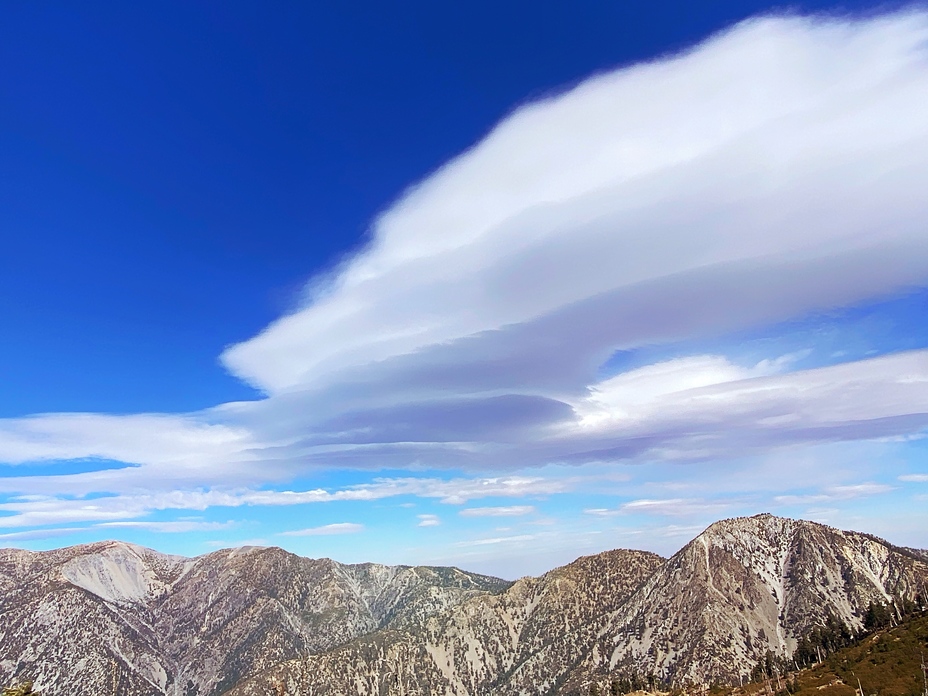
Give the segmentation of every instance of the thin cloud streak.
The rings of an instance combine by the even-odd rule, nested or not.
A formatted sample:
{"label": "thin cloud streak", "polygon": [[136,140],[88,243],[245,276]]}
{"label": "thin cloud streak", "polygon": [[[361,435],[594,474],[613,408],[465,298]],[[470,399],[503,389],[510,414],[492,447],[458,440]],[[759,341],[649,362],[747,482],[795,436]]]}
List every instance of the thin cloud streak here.
{"label": "thin cloud streak", "polygon": [[235,527],[236,523],[232,521],[224,522],[214,522],[194,520],[174,520],[170,521],[128,521],[106,522],[95,525],[96,529],[124,529],[141,530],[150,532],[175,534],[205,531],[214,531],[228,529]]}
{"label": "thin cloud streak", "polygon": [[351,534],[359,533],[365,530],[363,524],[344,522],[346,523],[333,523],[317,527],[281,532],[281,536],[303,537],[304,536],[321,536]]}
{"label": "thin cloud streak", "polygon": [[536,512],[535,506],[496,506],[492,507],[469,508],[460,511],[459,515],[463,517],[512,517],[528,515]]}
{"label": "thin cloud streak", "polygon": [[827,487],[822,493],[803,495],[787,495],[774,497],[774,501],[782,505],[816,504],[867,497],[888,493],[896,490],[893,486],[869,482],[858,484]]}
{"label": "thin cloud streak", "polygon": [[0,534],[0,543],[4,543],[24,541],[31,541],[49,539],[85,531],[86,528],[81,527],[77,528],[70,528],[40,529],[35,530],[12,532]]}
{"label": "thin cloud streak", "polygon": [[373,482],[335,490],[316,489],[304,491],[278,490],[231,490],[169,491],[158,494],[115,495],[91,499],[49,496],[28,496],[0,504],[0,513],[9,513],[0,517],[0,527],[19,527],[86,522],[115,522],[140,517],[160,510],[204,510],[217,507],[268,506],[272,507],[355,501],[365,502],[400,496],[412,496],[437,500],[443,504],[459,505],[471,500],[486,497],[520,497],[530,495],[548,495],[570,491],[576,483],[569,479],[548,480],[540,477],[508,476],[504,477],[442,480],[425,478],[381,479]]}
{"label": "thin cloud streak", "polygon": [[502,544],[510,544],[531,541],[537,538],[535,535],[512,535],[514,536],[486,538],[455,543],[455,546],[462,547],[482,546]]}
{"label": "thin cloud streak", "polygon": [[597,517],[612,517],[622,515],[649,515],[679,517],[691,517],[695,516],[710,517],[720,516],[726,508],[731,508],[737,501],[672,498],[674,499],[636,499],[623,504],[618,509],[598,508],[591,508],[583,510],[585,514]]}

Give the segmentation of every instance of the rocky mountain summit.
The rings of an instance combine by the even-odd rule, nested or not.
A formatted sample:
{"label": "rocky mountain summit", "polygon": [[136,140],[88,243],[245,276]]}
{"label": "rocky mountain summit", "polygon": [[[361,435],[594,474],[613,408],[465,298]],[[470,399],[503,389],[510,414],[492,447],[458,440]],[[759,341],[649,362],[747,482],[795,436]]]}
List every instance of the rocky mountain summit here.
{"label": "rocky mountain summit", "polygon": [[365,636],[336,650],[281,664],[237,686],[232,693],[236,696],[256,696],[281,687],[289,694],[405,694],[410,696],[492,694],[506,695],[560,693],[562,684],[603,628],[603,619],[628,601],[643,582],[665,563],[661,556],[641,551],[616,550],[586,557],[537,578],[525,577],[500,594],[472,597],[446,612],[432,616],[415,630],[380,632]]}
{"label": "rocky mountain summit", "polygon": [[164,555],[129,544],[109,542],[40,553],[0,550],[0,679],[32,678],[45,693],[195,696],[263,696],[269,693],[450,695],[585,694],[594,682],[606,689],[613,680],[638,678],[666,684],[739,682],[768,651],[787,657],[811,628],[834,620],[858,630],[871,603],[925,600],[928,564],[923,551],[897,547],[869,535],[838,530],[815,523],[763,515],[717,522],[668,560],[643,551],[615,550],[583,558],[538,577],[509,582],[452,568],[354,565],[298,557],[273,547],[226,550],[191,559]]}
{"label": "rocky mountain summit", "polygon": [[768,650],[780,656],[791,656],[800,638],[831,617],[858,631],[870,602],[891,604],[896,599],[924,598],[928,564],[916,554],[869,535],[838,530],[819,524],[764,515],[715,523],[666,562],[628,602],[615,612],[571,682],[612,674],[647,674],[669,683],[736,683],[748,677],[752,667]]}
{"label": "rocky mountain summit", "polygon": [[330,650],[360,636],[383,629],[416,625],[472,596],[483,596],[506,589],[508,581],[448,568],[340,564],[331,560],[301,558],[277,548],[254,547],[219,551],[192,559],[170,556],[122,542],[105,542],[40,553],[9,549],[0,551],[0,677],[7,682],[21,675],[36,679],[36,687],[50,695],[91,693],[212,695],[223,693],[245,677],[294,656]]}

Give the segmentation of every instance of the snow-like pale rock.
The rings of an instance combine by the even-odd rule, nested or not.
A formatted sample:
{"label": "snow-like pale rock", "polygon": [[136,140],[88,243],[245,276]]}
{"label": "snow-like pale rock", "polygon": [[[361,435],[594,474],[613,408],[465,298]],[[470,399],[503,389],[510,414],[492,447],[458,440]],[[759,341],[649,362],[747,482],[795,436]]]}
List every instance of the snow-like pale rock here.
{"label": "snow-like pale rock", "polygon": [[61,566],[61,576],[74,585],[82,588],[107,601],[117,603],[137,602],[146,603],[163,593],[167,589],[168,585],[139,553],[139,548],[127,544],[115,543],[96,554],[76,556]]}

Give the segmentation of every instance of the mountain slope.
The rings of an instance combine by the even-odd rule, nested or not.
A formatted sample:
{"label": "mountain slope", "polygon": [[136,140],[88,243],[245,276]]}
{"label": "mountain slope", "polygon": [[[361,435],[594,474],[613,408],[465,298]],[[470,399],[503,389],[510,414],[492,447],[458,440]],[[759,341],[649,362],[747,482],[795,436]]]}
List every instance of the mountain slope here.
{"label": "mountain slope", "polygon": [[135,696],[256,696],[274,692],[326,694],[357,693],[466,696],[588,693],[593,682],[607,690],[612,681],[650,676],[663,684],[739,683],[768,651],[785,658],[814,626],[831,621],[859,629],[870,603],[925,598],[928,574],[925,552],[897,547],[875,537],[802,521],[763,515],[717,522],[668,560],[647,552],[618,550],[585,557],[539,577],[510,582],[449,568],[340,564],[328,559],[307,559],[271,547],[226,550],[191,559],[168,556],[128,544],[109,542],[40,553],[0,550],[0,680],[31,678],[47,693],[96,694],[102,692]]}
{"label": "mountain slope", "polygon": [[820,662],[798,671],[782,669],[778,679],[775,673],[768,674],[767,678],[727,690],[728,696],[750,696],[766,694],[768,684],[774,689],[788,687],[791,694],[801,694],[821,696],[858,696],[861,690],[866,694],[879,694],[883,696],[920,696],[928,687],[928,670],[923,673],[924,657],[928,647],[928,611],[921,611],[908,616],[896,626],[874,631],[853,644],[828,655]]}
{"label": "mountain slope", "polygon": [[127,544],[105,543],[41,553],[13,550],[0,550],[0,574],[5,579],[0,604],[0,676],[7,682],[22,674],[32,677],[44,688],[71,686],[76,680],[110,690],[118,683],[121,693],[146,696],[162,693],[168,682],[169,672],[159,649],[159,640],[152,628],[152,613],[148,605],[167,590],[184,571],[186,559],[177,559]]}
{"label": "mountain slope", "polygon": [[607,694],[611,682],[634,676],[666,684],[739,683],[768,650],[783,656],[791,654],[799,638],[830,617],[858,630],[870,601],[890,602],[894,596],[914,599],[920,585],[928,582],[928,567],[917,554],[868,535],[838,530],[814,523],[763,515],[717,522],[667,561],[641,552],[615,551],[586,558],[537,578],[523,578],[499,596],[473,598],[406,631],[371,634],[334,651],[274,667],[234,688],[231,696],[257,696],[280,686],[288,693],[338,694],[349,684],[365,693],[444,694],[450,695],[586,694],[594,682]]}
{"label": "mountain slope", "polygon": [[870,601],[890,602],[894,595],[913,599],[928,576],[928,565],[914,554],[869,535],[840,531],[820,524],[765,515],[717,522],[673,556],[628,603],[614,613],[593,651],[572,677],[573,686],[598,674],[654,675],[668,683],[738,683],[769,649],[779,655],[791,655],[799,638],[831,615],[857,631]]}
{"label": "mountain slope", "polygon": [[255,696],[271,692],[279,682],[288,693],[341,694],[350,686],[354,693],[402,693],[410,696],[436,694],[508,694],[553,692],[596,637],[597,621],[606,613],[621,606],[665,560],[648,552],[617,550],[582,558],[537,578],[522,578],[501,594],[476,596],[405,631],[376,632],[331,652],[277,666],[243,683],[231,692],[236,696]]}
{"label": "mountain slope", "polygon": [[273,548],[250,548],[221,551],[192,559],[169,556],[128,544],[108,542],[41,553],[10,550],[0,551],[0,575],[3,579],[0,620],[0,679],[7,681],[22,675],[36,679],[37,688],[50,692],[91,693],[103,689],[132,695],[221,693],[251,673],[299,655],[328,650],[367,633],[396,624],[423,620],[474,595],[500,591],[510,584],[499,579],[445,568],[339,564],[328,559],[307,559]]}

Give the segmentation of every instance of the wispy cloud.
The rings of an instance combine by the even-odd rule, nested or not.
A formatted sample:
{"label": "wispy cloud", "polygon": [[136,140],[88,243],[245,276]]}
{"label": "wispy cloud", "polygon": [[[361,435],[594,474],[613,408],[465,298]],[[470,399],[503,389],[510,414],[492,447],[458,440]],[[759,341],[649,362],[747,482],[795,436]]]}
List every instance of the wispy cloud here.
{"label": "wispy cloud", "polygon": [[461,510],[459,514],[464,517],[503,517],[522,516],[534,513],[537,509],[533,506],[496,506],[494,507],[485,507],[469,508]]}
{"label": "wispy cloud", "polygon": [[258,547],[264,547],[268,546],[268,541],[262,538],[251,539],[232,541],[225,539],[210,540],[204,543],[205,546],[218,549],[227,548]]}
{"label": "wispy cloud", "polygon": [[432,514],[421,514],[417,516],[419,521],[417,526],[422,527],[432,527],[441,525],[440,519],[438,515]]}
{"label": "wispy cloud", "polygon": [[344,522],[342,523],[334,523],[316,527],[287,531],[281,533],[282,536],[292,536],[296,537],[309,536],[320,536],[350,534],[358,533],[364,531],[364,525],[356,523]]}
{"label": "wispy cloud", "polygon": [[603,508],[589,508],[584,510],[585,514],[601,517],[608,517],[629,514],[639,514],[665,516],[714,516],[723,514],[726,508],[731,507],[731,503],[723,500],[711,501],[696,499],[672,498],[674,499],[639,499],[627,502],[615,509]]}
{"label": "wispy cloud", "polygon": [[100,523],[94,526],[99,529],[133,529],[161,533],[186,533],[204,531],[213,531],[233,528],[236,524],[232,521],[222,522],[199,521],[193,520],[175,520],[171,521],[121,521]]}
{"label": "wispy cloud", "polygon": [[535,539],[536,535],[530,535],[524,534],[522,535],[516,535],[501,537],[495,537],[459,542],[455,545],[460,547],[481,546],[517,543],[531,541]]}
{"label": "wispy cloud", "polygon": [[[503,476],[499,477],[449,479],[417,478],[377,479],[373,482],[333,490],[317,489],[299,491],[287,490],[174,490],[161,493],[142,493],[89,498],[69,496],[18,496],[0,505],[0,512],[9,513],[0,517],[0,528],[85,522],[110,522],[141,517],[158,510],[203,510],[216,507],[269,506],[273,507],[335,502],[371,501],[400,496],[414,496],[431,499],[447,504],[463,504],[470,500],[488,497],[516,497],[553,494],[571,490],[575,482],[569,479],[548,479],[537,476]],[[21,486],[22,480],[0,480],[0,491],[4,483]],[[138,522],[138,526],[153,524]]]}
{"label": "wispy cloud", "polygon": [[0,543],[5,543],[21,541],[27,541],[49,539],[84,531],[86,528],[60,528],[50,529],[41,529],[4,533],[0,534]]}
{"label": "wispy cloud", "polygon": [[775,502],[786,505],[822,503],[866,497],[888,493],[894,490],[894,486],[869,482],[859,484],[832,486],[819,493],[803,495],[786,495],[774,497]]}

